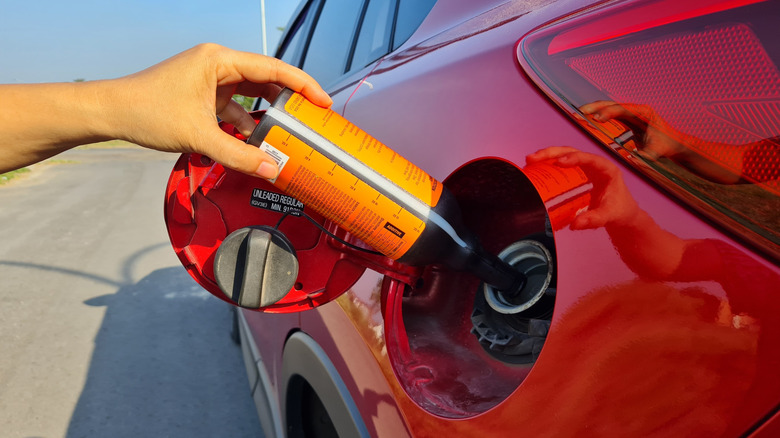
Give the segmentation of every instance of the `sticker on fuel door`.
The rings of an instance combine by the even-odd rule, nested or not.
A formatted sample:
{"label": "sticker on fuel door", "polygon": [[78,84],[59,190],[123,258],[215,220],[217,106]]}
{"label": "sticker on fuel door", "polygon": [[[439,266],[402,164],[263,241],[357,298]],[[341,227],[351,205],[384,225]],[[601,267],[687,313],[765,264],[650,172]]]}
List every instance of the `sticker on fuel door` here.
{"label": "sticker on fuel door", "polygon": [[293,216],[301,216],[304,209],[304,204],[297,199],[283,194],[257,188],[253,188],[252,194],[250,203],[252,206],[285,214],[289,214]]}
{"label": "sticker on fuel door", "polygon": [[279,126],[273,126],[266,135],[264,143],[277,150],[286,158],[284,165],[280,165],[280,173],[272,184],[349,231],[354,235],[390,258],[397,259],[404,255],[424,230],[425,222],[363,181]]}

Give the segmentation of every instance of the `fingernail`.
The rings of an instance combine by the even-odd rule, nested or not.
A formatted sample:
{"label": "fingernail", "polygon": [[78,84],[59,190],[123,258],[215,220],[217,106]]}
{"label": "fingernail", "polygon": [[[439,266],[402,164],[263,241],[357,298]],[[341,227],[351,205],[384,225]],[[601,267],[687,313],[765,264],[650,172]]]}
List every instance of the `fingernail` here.
{"label": "fingernail", "polygon": [[266,161],[262,161],[255,172],[257,176],[267,179],[272,179],[276,177],[278,173],[278,167],[274,164],[270,163]]}

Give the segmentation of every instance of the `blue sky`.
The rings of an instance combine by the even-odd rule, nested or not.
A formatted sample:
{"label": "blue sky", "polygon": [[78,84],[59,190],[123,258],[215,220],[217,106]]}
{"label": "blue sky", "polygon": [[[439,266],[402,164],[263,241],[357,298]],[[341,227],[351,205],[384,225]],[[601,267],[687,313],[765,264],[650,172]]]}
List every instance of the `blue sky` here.
{"label": "blue sky", "polygon": [[[0,83],[70,82],[78,78],[90,80],[120,77],[145,68],[201,42],[214,42],[239,50],[262,52],[261,21],[261,0],[88,0],[84,1],[26,0],[4,0],[0,12]],[[284,27],[300,0],[265,0],[268,48],[272,55],[281,33],[276,27]]]}

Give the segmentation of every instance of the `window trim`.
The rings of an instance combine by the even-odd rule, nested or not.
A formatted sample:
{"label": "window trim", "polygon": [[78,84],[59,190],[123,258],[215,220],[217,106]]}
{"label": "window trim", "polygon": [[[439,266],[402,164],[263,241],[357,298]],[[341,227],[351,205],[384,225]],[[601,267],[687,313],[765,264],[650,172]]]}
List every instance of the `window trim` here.
{"label": "window trim", "polygon": [[297,63],[297,67],[302,68],[305,59],[309,48],[314,31],[316,28],[320,18],[325,2],[325,0],[312,0],[313,5],[316,9],[312,15],[312,19],[308,26],[306,30],[305,40],[302,47],[300,58]]}
{"label": "window trim", "polygon": [[[370,2],[375,0],[365,0],[363,6],[357,28],[353,35],[353,39],[348,57],[348,61],[344,73],[345,74],[357,69],[362,68],[366,66],[362,66],[355,68],[353,65],[354,57],[361,31],[363,26]],[[392,16],[389,17],[390,21],[389,32],[384,33],[387,40],[384,48],[384,52],[377,60],[392,52],[396,25],[398,16],[399,4],[399,0],[390,0],[392,3]]]}
{"label": "window trim", "polygon": [[[304,43],[297,49],[298,53],[294,54],[290,64],[299,67],[303,59],[304,51],[310,37],[313,12],[312,8],[317,7],[317,3],[321,3],[321,0],[310,0],[306,2],[302,2],[296,10],[288,24],[287,28],[282,36],[279,44],[274,53],[274,57],[281,59],[282,55],[289,46],[297,31],[303,32]],[[305,16],[301,17],[305,10],[306,12]]]}
{"label": "window trim", "polygon": [[353,33],[352,39],[348,53],[347,60],[344,71],[341,75],[345,74],[351,70],[352,63],[358,40],[364,24],[366,14],[371,0],[364,0],[362,6],[361,11],[359,15],[358,22],[355,30]]}

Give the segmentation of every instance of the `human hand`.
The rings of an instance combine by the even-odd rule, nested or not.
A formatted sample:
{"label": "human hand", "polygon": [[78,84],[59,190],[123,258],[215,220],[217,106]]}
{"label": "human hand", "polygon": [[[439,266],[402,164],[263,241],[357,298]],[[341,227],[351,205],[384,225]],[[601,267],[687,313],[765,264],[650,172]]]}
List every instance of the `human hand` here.
{"label": "human hand", "polygon": [[248,137],[256,125],[250,115],[230,97],[236,94],[273,100],[283,86],[303,94],[315,104],[325,107],[332,105],[331,99],[308,74],[277,59],[246,52],[239,52],[213,44],[203,44],[190,49],[138,73],[116,80],[113,92],[109,96],[119,108],[112,126],[112,137],[121,138],[149,148],[170,152],[194,152],[203,154],[230,168],[241,172],[266,178],[274,178],[278,172],[275,162],[264,152],[225,133],[218,127],[217,116],[226,122],[234,125],[240,132]]}
{"label": "human hand", "polygon": [[638,152],[646,158],[653,161],[663,157],[673,158],[679,155],[688,153],[689,149],[685,146],[686,136],[675,129],[659,116],[650,106],[609,101],[596,101],[579,107],[583,114],[591,116],[596,122],[604,123],[610,120],[617,120],[624,123],[633,130],[639,148]]}
{"label": "human hand", "polygon": [[639,209],[637,204],[623,182],[621,170],[609,160],[596,155],[580,151],[571,147],[548,147],[526,157],[528,165],[545,161],[552,161],[560,167],[580,167],[593,185],[590,204],[588,210],[579,214],[570,224],[570,228],[574,230],[589,229],[603,227],[608,225],[631,226]]}

